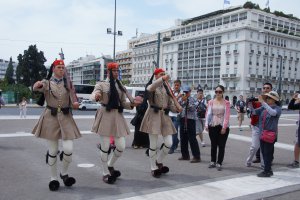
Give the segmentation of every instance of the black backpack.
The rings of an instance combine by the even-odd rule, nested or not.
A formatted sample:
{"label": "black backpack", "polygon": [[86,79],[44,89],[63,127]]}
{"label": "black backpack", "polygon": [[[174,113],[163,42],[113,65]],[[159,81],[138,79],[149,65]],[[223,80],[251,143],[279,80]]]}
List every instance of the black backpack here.
{"label": "black backpack", "polygon": [[237,105],[239,108],[241,113],[245,113],[245,102],[244,101],[240,101],[240,99],[237,103]]}
{"label": "black backpack", "polygon": [[197,113],[197,117],[200,118],[205,118],[205,115],[207,106],[204,104],[205,100],[205,99],[200,100],[202,101],[198,101],[199,103],[196,109]]}

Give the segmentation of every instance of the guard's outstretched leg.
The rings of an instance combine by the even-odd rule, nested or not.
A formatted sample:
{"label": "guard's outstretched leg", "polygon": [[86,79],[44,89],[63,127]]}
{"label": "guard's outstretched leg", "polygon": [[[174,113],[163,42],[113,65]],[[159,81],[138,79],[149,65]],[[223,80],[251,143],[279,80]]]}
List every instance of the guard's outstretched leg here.
{"label": "guard's outstretched leg", "polygon": [[121,172],[119,170],[115,170],[114,167],[113,167],[118,158],[121,157],[122,154],[125,149],[125,137],[118,137],[120,138],[115,138],[115,144],[116,148],[114,149],[113,154],[108,163],[108,168],[112,177],[113,175],[116,179],[117,178],[121,176]]}
{"label": "guard's outstretched leg", "polygon": [[49,150],[47,151],[46,158],[46,165],[47,163],[50,167],[51,173],[51,179],[49,183],[49,189],[52,191],[56,191],[59,189],[60,185],[59,181],[57,179],[57,161],[58,145],[58,141],[54,141],[48,140],[48,146]]}
{"label": "guard's outstretched leg", "polygon": [[108,184],[112,184],[116,181],[116,177],[111,175],[109,170],[108,167],[108,153],[110,142],[109,137],[104,136],[100,136],[100,146],[98,146],[100,150],[100,157],[102,162],[103,172],[103,176],[102,180],[106,183]]}
{"label": "guard's outstretched leg", "polygon": [[163,163],[162,163],[164,159],[168,153],[170,149],[170,148],[172,145],[172,136],[170,135],[163,137],[164,141],[164,142],[161,147],[159,153],[156,163],[156,164],[160,170],[162,174],[165,174],[169,172],[169,168],[168,167],[163,165]]}
{"label": "guard's outstretched leg", "polygon": [[150,134],[149,135],[150,142],[149,153],[149,157],[151,169],[151,173],[153,177],[158,178],[160,178],[161,174],[161,172],[156,164],[157,152],[157,145],[158,135]]}
{"label": "guard's outstretched leg", "polygon": [[60,155],[60,160],[61,160],[63,164],[62,169],[60,176],[63,181],[65,186],[70,187],[74,184],[76,183],[76,181],[74,177],[69,177],[67,172],[69,167],[70,162],[71,164],[72,159],[73,145],[73,141],[71,140],[62,140],[63,150]]}

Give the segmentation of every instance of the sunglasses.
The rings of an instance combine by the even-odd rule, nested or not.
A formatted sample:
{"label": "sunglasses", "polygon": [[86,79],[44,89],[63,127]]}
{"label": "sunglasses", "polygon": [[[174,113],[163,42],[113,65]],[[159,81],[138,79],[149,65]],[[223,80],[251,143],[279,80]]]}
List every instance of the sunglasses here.
{"label": "sunglasses", "polygon": [[217,90],[216,89],[215,94],[222,94],[224,92],[220,90]]}

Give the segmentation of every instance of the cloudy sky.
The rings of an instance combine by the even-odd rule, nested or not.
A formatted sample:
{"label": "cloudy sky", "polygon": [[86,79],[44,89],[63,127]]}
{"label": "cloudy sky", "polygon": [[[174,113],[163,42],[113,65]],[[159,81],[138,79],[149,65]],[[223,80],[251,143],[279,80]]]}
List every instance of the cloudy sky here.
{"label": "cloudy sky", "polygon": [[[106,28],[113,28],[114,20],[114,0],[4,0],[0,0],[0,58],[7,60],[11,57],[16,61],[18,54],[22,53],[32,44],[36,44],[39,50],[44,52],[48,66],[55,58],[59,58],[58,53],[63,47],[67,63],[80,57],[90,54],[97,56],[113,54],[113,35],[106,34]],[[175,19],[184,19],[197,16],[223,8],[223,0],[117,0],[117,30],[123,31],[123,37],[117,37],[116,47],[116,51],[127,49],[127,40],[136,35],[136,29],[138,29],[138,33],[154,33],[160,30],[173,26]],[[300,0],[269,0],[271,11],[278,10],[296,15],[300,19]],[[242,5],[247,1],[243,0],[230,0],[230,6]],[[267,0],[252,0],[252,2],[257,3],[264,9]]]}

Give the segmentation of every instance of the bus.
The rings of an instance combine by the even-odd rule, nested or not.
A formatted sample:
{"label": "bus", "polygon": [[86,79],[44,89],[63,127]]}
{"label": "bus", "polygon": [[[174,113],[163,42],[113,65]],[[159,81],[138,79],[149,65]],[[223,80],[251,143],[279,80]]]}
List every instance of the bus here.
{"label": "bus", "polygon": [[[74,84],[75,91],[76,91],[79,103],[83,100],[89,100],[91,95],[93,91],[95,86],[90,84]],[[127,90],[129,95],[131,95],[134,99],[134,97],[139,96],[139,95],[144,93],[145,89],[144,87],[129,87],[125,86],[125,87]],[[126,112],[135,113],[136,111],[135,107],[133,110],[126,111]],[[128,98],[127,101],[129,102]]]}
{"label": "bus", "polygon": [[88,100],[90,99],[90,95],[91,95],[93,91],[95,86],[94,85],[86,84],[74,84],[74,86],[78,99],[79,103],[83,100]]}

